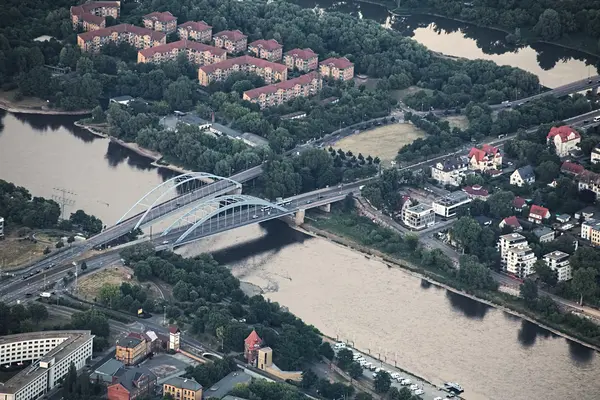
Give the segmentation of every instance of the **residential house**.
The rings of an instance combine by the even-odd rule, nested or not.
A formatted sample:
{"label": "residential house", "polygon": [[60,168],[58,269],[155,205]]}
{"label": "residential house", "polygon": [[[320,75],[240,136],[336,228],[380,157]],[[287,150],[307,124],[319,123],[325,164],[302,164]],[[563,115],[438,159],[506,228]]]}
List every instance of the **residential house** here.
{"label": "residential house", "polygon": [[240,57],[230,59],[217,63],[200,67],[198,71],[199,83],[203,86],[207,86],[212,82],[225,80],[232,72],[242,71],[259,75],[265,80],[265,83],[270,84],[279,81],[287,81],[287,69],[284,65],[245,55]]}
{"label": "residential house", "polygon": [[598,194],[600,194],[600,174],[595,173],[587,170],[584,171],[577,175],[576,178],[578,182],[578,187],[579,191],[586,190],[591,190],[598,198]]}
{"label": "residential house", "polygon": [[542,226],[533,230],[534,235],[539,239],[537,240],[541,243],[550,242],[554,240],[555,238],[555,231],[548,227]]}
{"label": "residential house", "polygon": [[527,239],[522,235],[518,233],[510,233],[500,236],[497,246],[500,253],[501,263],[505,268],[507,262],[508,256],[508,250],[518,247],[528,247]]}
{"label": "residential house", "polygon": [[498,148],[485,144],[481,149],[474,147],[470,150],[468,157],[470,166],[471,169],[483,172],[495,170],[499,172],[502,168],[502,154]]}
{"label": "residential house", "polygon": [[203,21],[189,21],[182,24],[178,25],[177,29],[178,35],[181,40],[194,40],[199,42],[203,42],[207,43],[211,41],[212,37],[212,26],[208,25]]}
{"label": "residential house", "polygon": [[522,187],[525,185],[529,185],[535,183],[535,176],[533,168],[529,165],[516,169],[511,175],[510,178],[510,184],[515,186]]}
{"label": "residential house", "polygon": [[81,27],[86,31],[99,29],[105,27],[105,17],[109,16],[116,19],[120,16],[120,1],[93,1],[80,5],[71,7],[70,12],[73,29],[76,30]]}
{"label": "residential house", "polygon": [[168,34],[176,32],[177,28],[177,18],[167,11],[168,12],[154,12],[143,16],[143,23],[145,28],[160,32],[164,32]]}
{"label": "residential house", "polygon": [[435,213],[432,207],[423,203],[408,207],[404,209],[402,215],[402,219],[403,223],[411,229],[418,230],[424,229],[431,226],[435,223]]}
{"label": "residential house", "polygon": [[581,141],[581,137],[578,132],[569,126],[562,126],[558,127],[552,127],[547,136],[547,143],[555,145],[556,153],[559,157],[566,157],[571,151],[576,149]]}
{"label": "residential house", "polygon": [[567,223],[571,218],[572,217],[568,214],[561,214],[556,216],[556,220],[561,223]]}
{"label": "residential house", "polygon": [[185,55],[189,62],[199,66],[208,65],[218,63],[226,60],[227,54],[224,49],[189,40],[182,40],[149,48],[138,51],[138,63],[157,63],[174,60],[181,54]]}
{"label": "residential house", "polygon": [[247,45],[247,36],[237,29],[233,31],[223,31],[219,32],[213,36],[214,44],[217,47],[224,48],[230,53],[237,53],[246,51]]}
{"label": "residential house", "polygon": [[518,196],[514,198],[513,203],[513,208],[517,211],[521,211],[525,208],[526,204],[526,200]]}
{"label": "residential house", "polygon": [[143,367],[135,367],[137,368],[125,369],[120,369],[115,377],[115,383],[108,386],[107,395],[108,400],[132,400],[141,397],[151,397],[154,393],[154,389],[158,378],[147,368]]}
{"label": "residential house", "polygon": [[520,278],[524,278],[534,273],[535,271],[534,265],[537,259],[532,249],[528,246],[522,247],[515,247],[507,250],[505,267],[506,271]]}
{"label": "residential house", "polygon": [[505,217],[500,223],[499,226],[501,229],[507,226],[511,228],[514,232],[518,232],[523,230],[522,226],[521,225],[516,216]]}
{"label": "residential house", "polygon": [[163,396],[170,395],[172,399],[183,400],[202,400],[203,386],[192,378],[173,377],[163,382]]}
{"label": "residential house", "polygon": [[596,163],[600,162],[600,144],[598,145],[596,145],[592,151],[590,160],[592,164],[596,164]]}
{"label": "residential house", "polygon": [[445,219],[451,218],[457,215],[458,211],[463,208],[473,200],[463,191],[456,191],[437,199],[431,204],[433,208],[435,213]]}
{"label": "residential house", "polygon": [[270,61],[275,62],[282,60],[282,50],[283,46],[273,39],[266,40],[262,39],[253,42],[248,45],[248,51],[256,57]]}
{"label": "residential house", "polygon": [[543,223],[544,220],[550,218],[550,213],[548,209],[544,207],[536,205],[532,205],[529,212],[528,221],[529,221],[533,223],[539,224]]}
{"label": "residential house", "polygon": [[567,161],[566,161],[562,163],[561,168],[561,172],[568,174],[575,175],[582,173],[585,169],[582,165],[575,163]]}
{"label": "residential house", "polygon": [[105,45],[109,43],[117,43],[125,42],[138,49],[143,49],[166,44],[166,36],[164,32],[159,32],[128,24],[121,24],[79,34],[78,33],[77,40],[78,46],[84,51],[97,52]]}
{"label": "residential house", "polygon": [[592,245],[596,246],[600,245],[600,221],[593,219],[589,219],[581,223],[581,233],[580,235],[582,239],[590,241]]}
{"label": "residential house", "polygon": [[344,57],[340,58],[330,58],[323,61],[319,63],[319,70],[322,77],[326,78],[330,78],[334,79],[347,81],[353,79],[354,75],[354,64]]}
{"label": "residential house", "polygon": [[470,198],[474,200],[477,199],[484,201],[486,201],[489,196],[489,192],[481,186],[479,185],[474,185],[472,186],[467,186],[462,189],[469,197]]}
{"label": "residential house", "polygon": [[431,177],[443,185],[460,186],[462,183],[469,164],[467,157],[453,157],[437,162],[435,165],[431,166]]}
{"label": "residential house", "polygon": [[318,55],[309,48],[301,49],[296,48],[285,53],[284,58],[284,63],[288,69],[292,70],[296,69],[302,72],[308,72],[317,69],[318,65]]}
{"label": "residential house", "polygon": [[322,88],[322,80],[320,76],[317,72],[310,72],[310,73],[285,81],[253,89],[243,93],[243,99],[259,105],[261,109],[273,106],[277,106],[298,97],[308,97],[317,94]]}
{"label": "residential house", "polygon": [[572,268],[570,264],[569,258],[569,254],[557,250],[547,254],[543,258],[544,261],[553,271],[557,272],[558,281],[566,281],[572,279]]}

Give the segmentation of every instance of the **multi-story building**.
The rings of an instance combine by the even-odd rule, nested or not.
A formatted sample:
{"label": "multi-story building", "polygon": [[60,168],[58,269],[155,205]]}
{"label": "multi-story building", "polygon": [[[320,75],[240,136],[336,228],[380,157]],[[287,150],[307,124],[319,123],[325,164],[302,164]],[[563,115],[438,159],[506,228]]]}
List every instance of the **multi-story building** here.
{"label": "multi-story building", "polygon": [[593,192],[597,198],[600,193],[600,174],[595,173],[587,170],[584,170],[575,177],[578,182],[578,188],[580,191],[585,190],[589,190]]}
{"label": "multi-story building", "polygon": [[288,101],[298,97],[308,97],[316,94],[322,89],[322,80],[318,73],[313,72],[285,81],[253,89],[243,93],[243,99],[259,105],[261,109],[268,107],[280,105]]}
{"label": "multi-story building", "polygon": [[203,386],[192,378],[172,377],[163,383],[163,395],[170,395],[173,399],[182,400],[202,400]]}
{"label": "multi-story building", "polygon": [[266,40],[262,39],[248,44],[248,51],[256,57],[264,59],[269,61],[276,62],[282,60],[282,50],[283,46],[273,39]]}
{"label": "multi-story building", "polygon": [[330,58],[323,61],[319,63],[319,70],[321,74],[324,78],[329,78],[347,81],[353,79],[354,73],[354,64],[344,57],[340,58]]}
{"label": "multi-story building", "polygon": [[138,49],[143,49],[166,44],[166,37],[165,33],[159,32],[128,24],[122,24],[87,32],[79,34],[77,38],[78,45],[82,51],[86,51],[95,52],[99,51],[101,47],[109,43],[117,43],[126,42]]}
{"label": "multi-story building", "polygon": [[581,223],[581,233],[580,235],[582,239],[590,241],[592,245],[596,246],[600,245],[600,221],[590,218]]}
{"label": "multi-story building", "polygon": [[596,164],[596,163],[600,162],[600,145],[596,145],[592,151],[590,160],[592,164]]}
{"label": "multi-story building", "polygon": [[581,141],[581,134],[569,126],[561,126],[559,127],[552,127],[547,136],[547,143],[555,145],[556,153],[559,157],[567,157],[571,151],[576,149]]}
{"label": "multi-story building", "polygon": [[522,187],[527,184],[528,185],[535,183],[535,176],[533,168],[529,165],[516,169],[511,175],[510,178],[510,184],[515,186]]}
{"label": "multi-story building", "polygon": [[225,80],[232,73],[240,71],[257,74],[263,78],[267,84],[287,80],[287,69],[284,65],[275,63],[249,56],[242,56],[236,58],[228,59],[224,61],[217,63],[200,67],[198,73],[198,77],[200,85],[207,86],[212,82]]}
{"label": "multi-story building", "polygon": [[501,263],[504,267],[507,262],[507,258],[508,250],[513,248],[520,247],[524,247],[528,246],[527,239],[522,235],[518,233],[511,233],[500,236],[497,246],[500,253]]}
{"label": "multi-story building", "polygon": [[403,207],[402,218],[403,223],[411,229],[418,230],[424,229],[431,226],[435,223],[435,213],[432,207],[428,205],[422,203],[410,207],[404,208]]}
{"label": "multi-story building", "polygon": [[108,400],[132,400],[143,397],[152,397],[157,380],[157,376],[147,368],[143,367],[137,367],[135,368],[123,368],[117,371],[114,377],[114,381],[107,389],[107,396]]}
{"label": "multi-story building", "polygon": [[203,21],[188,21],[188,22],[181,24],[177,27],[178,35],[181,40],[193,40],[201,42],[210,42],[212,37],[212,26],[208,25]]}
{"label": "multi-story building", "polygon": [[4,238],[4,218],[0,217],[0,240]]}
{"label": "multi-story building", "polygon": [[296,48],[285,53],[284,58],[284,63],[288,69],[292,70],[296,69],[302,72],[308,72],[317,69],[318,65],[318,55],[309,48],[302,49]]}
{"label": "multi-story building", "polygon": [[469,164],[467,157],[458,157],[441,160],[431,167],[431,172],[432,178],[436,180],[443,185],[460,186],[462,183]]}
{"label": "multi-story building", "polygon": [[435,213],[445,219],[455,217],[460,208],[466,207],[472,200],[465,192],[461,191],[455,191],[443,197],[436,199],[432,204],[433,209]]}
{"label": "multi-story building", "polygon": [[0,337],[0,365],[5,366],[30,361],[31,365],[0,385],[0,399],[7,400],[31,400],[40,398],[58,385],[67,373],[72,363],[78,371],[83,368],[92,355],[93,340],[94,336],[90,331],[74,330],[72,331],[53,331],[33,332],[4,336]]}
{"label": "multi-story building", "polygon": [[564,281],[572,279],[572,268],[570,265],[569,254],[557,250],[547,254],[543,256],[543,260],[551,269],[557,273],[558,281]]}
{"label": "multi-story building", "polygon": [[516,247],[508,249],[506,253],[506,271],[520,278],[524,278],[534,273],[535,269],[534,265],[537,259],[532,249],[528,246],[524,246],[522,247]]}
{"label": "multi-story building", "polygon": [[499,149],[484,143],[481,149],[473,147],[468,156],[471,169],[483,172],[487,171],[496,170],[500,171],[502,168],[502,155]]}
{"label": "multi-story building", "polygon": [[110,16],[116,19],[120,16],[120,1],[93,1],[80,5],[71,7],[70,12],[73,29],[75,30],[81,27],[86,31],[100,29],[105,27],[105,17]]}
{"label": "multi-story building", "polygon": [[167,11],[168,12],[154,12],[143,16],[143,23],[145,28],[153,30],[159,32],[164,32],[168,34],[175,32],[177,29],[177,18]]}
{"label": "multi-story building", "polygon": [[469,197],[470,198],[474,200],[476,199],[484,201],[486,201],[489,196],[489,191],[484,188],[480,185],[474,185],[472,186],[467,186],[462,189]]}
{"label": "multi-story building", "polygon": [[138,63],[158,63],[177,59],[180,54],[185,54],[187,59],[191,62],[199,66],[212,64],[225,61],[227,53],[224,49],[219,48],[205,44],[189,40],[181,40],[179,41],[170,43],[145,49],[138,51]]}
{"label": "multi-story building", "polygon": [[247,47],[247,36],[237,29],[233,31],[223,31],[219,32],[213,36],[214,44],[217,47],[224,48],[230,53],[238,53],[246,51]]}
{"label": "multi-story building", "polygon": [[150,344],[146,339],[146,338],[133,335],[129,335],[124,339],[117,342],[114,358],[126,365],[133,365],[138,363],[150,354]]}

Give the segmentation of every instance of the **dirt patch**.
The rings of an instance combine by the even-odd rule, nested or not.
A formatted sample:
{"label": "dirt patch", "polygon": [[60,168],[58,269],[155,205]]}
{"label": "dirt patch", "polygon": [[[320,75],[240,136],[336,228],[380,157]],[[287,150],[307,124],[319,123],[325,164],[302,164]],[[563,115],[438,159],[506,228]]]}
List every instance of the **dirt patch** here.
{"label": "dirt patch", "polygon": [[355,75],[354,79],[356,87],[360,87],[358,86],[363,85],[365,86],[367,90],[372,90],[376,88],[377,82],[380,80],[376,78],[372,78],[366,77],[368,78],[363,78],[356,76]]}
{"label": "dirt patch", "polygon": [[335,143],[333,147],[342,149],[346,151],[350,150],[354,153],[362,153],[366,158],[369,154],[373,157],[377,156],[381,159],[383,163],[389,165],[391,161],[395,158],[399,149],[419,138],[422,138],[426,136],[424,132],[418,129],[414,125],[407,123],[395,123],[362,132],[342,139]]}
{"label": "dirt patch", "polygon": [[427,89],[416,86],[411,86],[407,88],[399,90],[394,90],[391,92],[395,99],[400,100],[402,100],[408,96],[416,93],[422,90],[424,90],[428,95],[432,95],[433,91],[431,89]]}
{"label": "dirt patch", "polygon": [[0,91],[0,100],[11,105],[15,107],[32,108],[40,108],[47,106],[47,102],[45,100],[34,97],[25,97],[18,100],[17,94],[17,90],[13,90],[11,91]]}
{"label": "dirt patch", "polygon": [[137,284],[148,290],[148,297],[158,299],[163,298],[160,290],[157,285],[151,282],[139,282],[133,275],[132,269],[122,266],[109,266],[107,268],[84,275],[78,282],[78,295],[83,298],[90,301],[98,297],[101,289],[104,284],[121,285],[124,281],[133,284]]}
{"label": "dirt patch", "polygon": [[16,268],[24,264],[35,260],[45,255],[42,253],[47,246],[54,250],[54,244],[41,241],[35,241],[19,237],[11,234],[6,237],[5,239],[0,241],[0,266],[3,271],[8,271]]}
{"label": "dirt patch", "polygon": [[463,129],[463,130],[468,128],[469,126],[469,122],[467,117],[463,115],[456,115],[458,116],[453,116],[445,117],[442,119],[449,122],[451,128],[457,127],[458,128]]}

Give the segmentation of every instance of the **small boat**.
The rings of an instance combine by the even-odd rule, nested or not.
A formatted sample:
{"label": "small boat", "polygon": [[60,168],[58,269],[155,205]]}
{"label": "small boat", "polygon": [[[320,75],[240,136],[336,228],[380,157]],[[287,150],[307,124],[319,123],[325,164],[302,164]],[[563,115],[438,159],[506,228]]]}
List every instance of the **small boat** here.
{"label": "small boat", "polygon": [[464,392],[464,390],[461,385],[455,382],[446,382],[444,386],[445,386],[446,389],[457,394],[460,394]]}

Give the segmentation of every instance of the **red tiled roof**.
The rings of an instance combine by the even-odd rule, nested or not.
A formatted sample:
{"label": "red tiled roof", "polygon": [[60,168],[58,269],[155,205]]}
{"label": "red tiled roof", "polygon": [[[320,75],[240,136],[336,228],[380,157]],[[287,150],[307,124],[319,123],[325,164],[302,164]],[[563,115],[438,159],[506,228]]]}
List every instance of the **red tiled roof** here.
{"label": "red tiled roof", "polygon": [[191,49],[200,52],[209,51],[211,54],[221,56],[226,53],[226,50],[212,46],[197,42],[189,40],[182,40],[141,50],[138,52],[146,58],[152,57],[154,54],[171,52],[174,48],[183,49]]}
{"label": "red tiled roof", "polygon": [[217,63],[200,67],[201,70],[208,74],[213,72],[218,69],[228,69],[235,65],[253,65],[262,68],[270,67],[272,69],[277,71],[282,72],[287,70],[286,66],[281,64],[270,62],[266,60],[257,58],[250,56],[247,55],[243,56],[230,59]]}
{"label": "red tiled roof", "polygon": [[178,327],[174,326],[170,326],[169,328],[169,332],[173,334],[179,333],[180,331]]}
{"label": "red tiled roof", "polygon": [[108,7],[112,7],[119,8],[121,4],[117,1],[107,1],[105,2],[90,2],[80,5],[76,6],[72,6],[70,10],[71,14],[79,16],[88,13],[97,8]]}
{"label": "red tiled roof", "polygon": [[269,51],[271,51],[282,48],[282,45],[277,42],[276,40],[272,39],[267,40],[261,39],[248,44],[250,45],[247,46],[260,47],[261,47]]}
{"label": "red tiled roof", "polygon": [[521,226],[516,216],[509,216],[511,217],[507,217],[503,220],[504,224],[510,226],[514,228],[518,228],[521,227]]}
{"label": "red tiled roof", "polygon": [[93,14],[87,13],[85,13],[80,16],[80,19],[86,22],[98,25],[100,25],[105,21],[105,17]]}
{"label": "red tiled roof", "polygon": [[255,98],[259,97],[262,93],[275,93],[280,89],[285,90],[289,89],[297,85],[305,85],[310,83],[314,79],[319,77],[318,73],[313,71],[313,72],[302,75],[299,77],[295,78],[285,81],[261,87],[249,90],[244,92],[244,95],[250,98]]}
{"label": "red tiled roof", "polygon": [[222,31],[215,34],[214,37],[226,37],[224,38],[234,41],[238,41],[248,37],[239,30],[230,31],[226,30],[228,31]]}
{"label": "red tiled roof", "polygon": [[[552,127],[547,135],[547,139],[554,139],[554,137],[558,135],[561,138],[561,142],[565,142],[576,139],[581,138],[580,134],[575,130],[569,126],[561,126],[559,127]],[[569,139],[569,135],[573,134],[573,137]]]}
{"label": "red tiled roof", "polygon": [[575,175],[580,173],[584,171],[584,167],[578,164],[572,162],[566,161],[561,165],[561,170],[568,173],[575,174]]}
{"label": "red tiled roof", "polygon": [[474,156],[476,160],[476,161],[480,162],[481,161],[485,158],[485,153],[483,150],[473,147],[470,151],[468,157],[470,159]]}
{"label": "red tiled roof", "polygon": [[354,65],[354,64],[344,57],[340,58],[329,58],[325,60],[320,62],[319,65],[325,65],[334,66],[339,69],[343,69],[348,68]]}
{"label": "red tiled roof", "polygon": [[151,19],[156,20],[162,22],[169,22],[176,21],[177,17],[173,16],[170,12],[166,11],[167,12],[153,12],[144,16],[143,18],[146,19]]}
{"label": "red tiled roof", "polygon": [[260,343],[262,340],[258,335],[254,329],[244,341],[247,344],[252,344]]}
{"label": "red tiled roof", "polygon": [[541,206],[536,205],[532,205],[530,211],[530,215],[536,215],[540,217],[541,218],[546,218],[546,216],[549,212],[550,211],[546,208]]}
{"label": "red tiled roof", "polygon": [[499,152],[498,148],[495,147],[488,144],[484,144],[482,147],[482,149],[485,153],[490,154],[494,154],[494,155]]}
{"label": "red tiled roof", "polygon": [[189,21],[182,24],[178,25],[178,28],[183,28],[188,30],[203,31],[210,29],[213,27],[207,24],[203,21]]}
{"label": "red tiled roof", "polygon": [[482,187],[478,185],[473,185],[475,186],[468,186],[463,188],[463,191],[470,195],[474,196],[487,197],[489,194],[488,190],[487,190]]}
{"label": "red tiled roof", "polygon": [[514,198],[513,203],[513,207],[518,208],[522,208],[526,203],[525,199],[522,198],[517,196],[517,197]]}
{"label": "red tiled roof", "polygon": [[162,40],[166,35],[165,33],[152,30],[144,28],[129,24],[121,24],[113,26],[104,28],[97,30],[85,32],[77,35],[85,41],[91,41],[95,37],[103,37],[110,36],[113,32],[122,33],[127,33],[125,32],[133,33],[139,35],[148,35],[154,40]]}
{"label": "red tiled roof", "polygon": [[600,174],[595,173],[584,169],[581,173],[577,174],[577,179],[581,182],[587,183],[600,184]]}
{"label": "red tiled roof", "polygon": [[303,59],[303,60],[307,60],[311,58],[317,57],[317,54],[312,51],[313,50],[309,48],[301,49],[297,48],[289,51],[285,53],[285,55],[294,56],[292,57]]}

